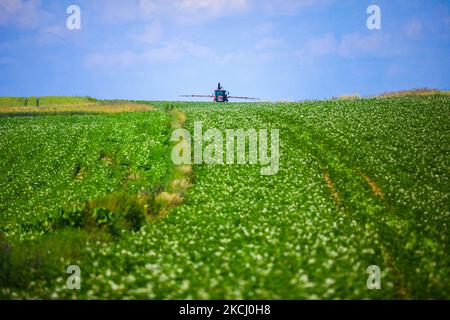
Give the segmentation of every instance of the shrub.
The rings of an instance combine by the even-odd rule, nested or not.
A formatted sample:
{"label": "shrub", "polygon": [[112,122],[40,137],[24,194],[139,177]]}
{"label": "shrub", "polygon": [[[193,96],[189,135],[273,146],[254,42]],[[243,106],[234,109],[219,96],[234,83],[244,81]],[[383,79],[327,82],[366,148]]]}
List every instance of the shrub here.
{"label": "shrub", "polygon": [[62,228],[68,227],[77,228],[82,228],[89,231],[100,229],[106,231],[112,235],[118,235],[121,230],[125,230],[138,231],[146,221],[146,211],[142,202],[137,198],[124,193],[113,194],[101,199],[86,202],[82,208],[77,207],[61,210],[60,214],[55,220],[55,228]]}

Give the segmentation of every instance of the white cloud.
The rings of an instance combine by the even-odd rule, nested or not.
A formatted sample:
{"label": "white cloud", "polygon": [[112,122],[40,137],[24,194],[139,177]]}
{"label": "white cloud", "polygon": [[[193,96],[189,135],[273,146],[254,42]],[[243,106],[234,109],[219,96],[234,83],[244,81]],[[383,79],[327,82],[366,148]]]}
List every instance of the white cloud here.
{"label": "white cloud", "polygon": [[384,56],[396,54],[397,52],[391,44],[390,38],[378,33],[374,34],[364,35],[357,33],[345,34],[339,39],[332,34],[327,34],[322,37],[314,38],[307,41],[304,47],[291,53],[291,55],[295,58],[301,61],[307,61],[322,56],[338,56],[344,58],[353,58],[361,55]]}
{"label": "white cloud", "polygon": [[44,35],[47,34],[59,37],[63,37],[66,32],[67,29],[59,25],[54,25],[56,26],[52,26],[44,27],[40,29],[40,33]]}
{"label": "white cloud", "polygon": [[[150,21],[152,20],[154,16],[149,14],[141,8],[140,3],[135,0],[124,1],[122,0],[97,0],[95,1],[90,1],[86,9],[92,12],[97,20],[110,24],[119,24],[124,22],[135,21],[135,22]],[[147,19],[143,19],[147,16]]]}
{"label": "white cloud", "polygon": [[383,52],[385,39],[378,33],[365,36],[358,33],[351,33],[343,36],[339,44],[338,48],[338,52],[341,56],[348,57],[352,57],[356,55],[363,54],[373,54],[377,55]]}
{"label": "white cloud", "polygon": [[275,25],[271,22],[265,22],[257,25],[256,26],[253,31],[258,34],[266,34],[270,33],[275,30]]}
{"label": "white cloud", "polygon": [[210,48],[192,43],[187,41],[174,41],[172,42],[167,42],[161,47],[149,49],[139,52],[128,50],[115,53],[105,52],[101,52],[90,54],[86,57],[85,61],[88,66],[98,66],[105,65],[110,66],[114,65],[125,66],[143,64],[154,64],[171,61],[175,61],[187,57],[202,58],[214,56],[214,52]]}
{"label": "white cloud", "polygon": [[172,0],[170,1],[162,1],[168,15],[174,22],[184,24],[201,24],[211,20],[244,12],[249,9],[250,5],[248,0]]}
{"label": "white cloud", "polygon": [[260,40],[255,46],[256,49],[259,50],[274,48],[278,47],[284,43],[283,39],[280,38],[268,37]]}
{"label": "white cloud", "polygon": [[178,41],[165,42],[162,46],[141,51],[133,50],[129,50],[117,52],[98,52],[87,55],[85,59],[85,64],[90,67],[103,66],[131,66],[159,64],[174,61],[191,58],[222,65],[236,63],[249,60],[260,62],[266,62],[274,58],[270,53],[260,53],[256,54],[252,51],[240,50],[220,53],[209,47],[183,40],[176,40]]}
{"label": "white cloud", "polygon": [[138,7],[139,5],[139,9],[144,15],[149,16],[153,16],[161,12],[161,6],[156,1],[152,0],[139,0]]}
{"label": "white cloud", "polygon": [[195,44],[188,41],[183,41],[178,45],[180,50],[182,50],[192,56],[198,58],[203,58],[214,55],[214,51],[208,47],[200,45]]}
{"label": "white cloud", "polygon": [[162,17],[170,19],[173,23],[188,24],[200,24],[210,20],[246,11],[250,7],[249,0],[131,0],[127,1],[119,0],[98,0],[93,3],[99,17],[104,20],[110,23],[117,23],[125,21],[135,21],[133,22],[152,21]]}
{"label": "white cloud", "polygon": [[242,61],[246,59],[247,55],[244,51],[237,51],[233,52],[229,52],[224,54],[220,56],[216,56],[215,61],[217,63],[223,65],[231,63],[234,63]]}
{"label": "white cloud", "polygon": [[25,27],[35,27],[35,26],[43,23],[50,15],[46,12],[40,8],[41,4],[40,0],[0,0],[0,25],[16,26]]}
{"label": "white cloud", "polygon": [[319,56],[329,54],[337,51],[338,44],[336,38],[331,34],[326,34],[326,35],[320,38],[311,39],[307,44],[306,48],[307,48],[308,53],[309,53],[315,56]]}
{"label": "white cloud", "polygon": [[181,12],[185,12],[189,13],[196,12],[196,13],[200,12],[215,16],[219,16],[234,12],[242,11],[247,9],[249,5],[247,0],[178,0],[174,2],[174,8]]}
{"label": "white cloud", "polygon": [[158,21],[154,21],[140,29],[139,32],[136,32],[130,35],[131,40],[140,44],[153,44],[158,43],[161,39],[163,33],[163,29],[161,25]]}
{"label": "white cloud", "polygon": [[334,2],[334,0],[260,0],[255,2],[263,8],[266,12],[274,14],[291,15],[295,15],[301,10],[308,8],[327,5],[330,3]]}

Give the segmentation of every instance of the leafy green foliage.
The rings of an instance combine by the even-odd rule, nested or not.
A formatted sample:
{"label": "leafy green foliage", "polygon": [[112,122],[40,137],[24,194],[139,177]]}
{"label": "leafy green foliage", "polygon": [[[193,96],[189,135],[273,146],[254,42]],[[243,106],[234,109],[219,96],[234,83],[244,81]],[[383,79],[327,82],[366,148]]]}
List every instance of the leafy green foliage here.
{"label": "leafy green foliage", "polygon": [[[450,298],[449,207],[450,146],[448,142],[450,107],[449,97],[386,98],[273,104],[152,103],[166,110],[180,108],[187,116],[186,128],[192,132],[194,121],[203,121],[203,127],[222,130],[240,128],[278,128],[280,132],[280,170],[276,176],[261,176],[258,165],[198,165],[193,167],[192,185],[185,195],[185,202],[165,217],[140,226],[139,231],[131,232],[124,227],[115,241],[103,241],[101,237],[112,237],[107,226],[116,224],[115,199],[121,190],[128,194],[140,193],[139,199],[151,205],[155,192],[173,173],[168,160],[170,149],[167,140],[167,115],[157,113],[159,119],[139,114],[91,116],[64,116],[0,119],[1,183],[0,196],[1,226],[12,248],[25,246],[69,230],[75,232],[91,228],[100,240],[87,239],[78,254],[57,251],[52,257],[60,260],[31,280],[23,269],[21,286],[15,286],[16,277],[0,290],[3,296],[26,298],[130,298],[157,299],[213,298],[286,299],[320,298]],[[64,267],[78,262],[82,271],[82,289],[73,291],[66,289]],[[382,274],[381,290],[368,290],[366,268],[374,264],[380,266]],[[52,232],[52,217],[72,204],[80,208],[63,211],[65,227]],[[139,220],[139,209],[121,222]],[[92,220],[82,218],[86,211]]]}
{"label": "leafy green foliage", "polygon": [[169,118],[165,113],[153,112],[101,115],[63,115],[28,117],[10,117],[0,119],[0,130],[2,134],[0,149],[1,190],[0,195],[1,226],[8,236],[19,239],[32,238],[49,231],[52,227],[50,221],[59,215],[61,209],[96,199],[100,199],[112,193],[121,192],[136,196],[140,190],[153,190],[155,185],[163,183],[168,176],[171,165],[169,155],[168,128]]}
{"label": "leafy green foliage", "polygon": [[113,235],[118,235],[121,230],[138,231],[146,221],[146,213],[142,204],[136,196],[131,195],[124,193],[119,194],[112,194],[102,199],[86,202],[83,208],[76,207],[72,209],[62,209],[60,215],[56,217],[54,225],[58,228],[63,228],[67,227],[76,228],[83,228],[87,230],[97,229],[95,228],[105,229]]}
{"label": "leafy green foliage", "polygon": [[126,231],[138,231],[146,221],[147,209],[153,207],[150,196],[138,198],[139,193],[149,193],[169,177],[171,166],[168,158],[169,150],[168,135],[169,117],[161,112],[154,111],[146,113],[134,113],[107,115],[61,115],[30,117],[7,117],[0,119],[0,129],[2,133],[0,162],[1,172],[0,209],[2,214],[0,224],[2,235],[0,253],[0,264],[2,268],[1,288],[25,288],[36,281],[49,281],[64,274],[65,260],[79,263],[86,255],[85,244],[99,239],[103,242],[116,238]]}

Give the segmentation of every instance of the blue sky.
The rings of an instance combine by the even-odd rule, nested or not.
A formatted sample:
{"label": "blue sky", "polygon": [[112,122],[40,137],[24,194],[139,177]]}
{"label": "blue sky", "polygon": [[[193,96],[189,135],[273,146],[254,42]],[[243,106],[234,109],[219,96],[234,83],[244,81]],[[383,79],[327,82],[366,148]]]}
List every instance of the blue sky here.
{"label": "blue sky", "polygon": [[[176,100],[179,94],[201,93],[209,94],[219,80],[232,95],[245,95],[259,97],[265,100],[293,100],[325,98],[344,94],[359,93],[363,95],[421,87],[450,89],[450,0],[371,0],[84,0],[76,1],[0,0],[0,96],[87,95],[99,98],[112,98]],[[381,8],[381,30],[370,30],[366,27],[367,7],[373,3]],[[74,4],[81,8],[81,30],[66,29],[67,7]]]}

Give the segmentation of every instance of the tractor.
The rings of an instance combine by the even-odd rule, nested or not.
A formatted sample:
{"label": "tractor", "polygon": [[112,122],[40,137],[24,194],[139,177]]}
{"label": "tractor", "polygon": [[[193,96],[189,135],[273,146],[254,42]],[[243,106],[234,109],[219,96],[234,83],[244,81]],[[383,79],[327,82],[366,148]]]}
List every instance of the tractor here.
{"label": "tractor", "polygon": [[242,97],[234,96],[230,96],[228,91],[227,91],[222,87],[220,83],[218,83],[217,89],[215,89],[212,95],[199,95],[195,94],[191,95],[180,95],[180,97],[196,97],[213,98],[213,101],[219,103],[228,102],[230,98],[232,99],[253,100],[261,100],[258,98]]}

